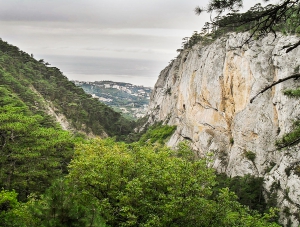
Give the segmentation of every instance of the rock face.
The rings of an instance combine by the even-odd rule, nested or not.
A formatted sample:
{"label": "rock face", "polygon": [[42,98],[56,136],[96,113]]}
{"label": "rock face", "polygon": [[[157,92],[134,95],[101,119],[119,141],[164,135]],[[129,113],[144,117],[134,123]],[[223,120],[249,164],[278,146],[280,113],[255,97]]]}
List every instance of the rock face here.
{"label": "rock face", "polygon": [[300,208],[300,178],[296,170],[298,165],[300,170],[300,148],[296,146],[282,151],[276,150],[275,141],[291,130],[293,120],[299,118],[300,108],[299,101],[283,95],[282,91],[288,88],[295,88],[300,85],[299,81],[289,80],[277,85],[259,96],[250,104],[250,99],[266,86],[277,80],[299,72],[300,58],[300,51],[299,47],[288,53],[281,48],[298,40],[297,37],[286,36],[275,38],[271,35],[260,40],[254,41],[239,48],[247,37],[246,33],[237,34],[233,33],[215,41],[209,45],[204,45],[200,43],[189,50],[185,50],[161,72],[151,97],[148,123],[162,121],[171,125],[177,125],[177,129],[167,144],[174,148],[181,140],[189,140],[198,157],[213,154],[213,167],[219,171],[231,176],[250,174],[257,176],[264,177],[265,181],[266,196],[272,196],[277,198],[277,203],[281,210],[281,220],[284,225],[289,221],[295,226],[299,225],[298,216]]}

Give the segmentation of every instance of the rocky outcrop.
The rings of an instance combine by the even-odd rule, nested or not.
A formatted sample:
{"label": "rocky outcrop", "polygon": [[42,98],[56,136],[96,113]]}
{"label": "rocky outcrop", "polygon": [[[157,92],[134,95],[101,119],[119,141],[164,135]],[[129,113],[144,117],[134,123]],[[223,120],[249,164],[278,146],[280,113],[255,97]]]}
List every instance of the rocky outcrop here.
{"label": "rocky outcrop", "polygon": [[[161,72],[151,97],[148,123],[162,121],[171,125],[177,125],[177,129],[167,144],[174,148],[181,140],[189,140],[198,157],[213,154],[213,166],[220,172],[224,172],[230,176],[250,174],[265,178],[266,195],[276,195],[277,203],[282,211],[289,212],[289,217],[294,226],[298,226],[300,202],[300,179],[300,155],[298,146],[280,151],[275,149],[275,141],[291,130],[293,120],[299,118],[300,108],[299,101],[283,95],[282,91],[288,88],[295,88],[300,85],[299,81],[289,80],[277,85],[259,96],[251,104],[249,100],[267,85],[279,79],[284,78],[299,70],[300,60],[300,47],[287,54],[281,47],[294,42],[299,38],[283,36],[275,38],[271,35],[259,40],[253,41],[246,45],[242,45],[247,38],[247,33],[238,34],[232,33],[215,41],[209,45],[204,45],[200,43],[189,50],[185,50]],[[282,215],[282,222],[287,223],[288,219]],[[296,170],[299,165],[299,174]]]}

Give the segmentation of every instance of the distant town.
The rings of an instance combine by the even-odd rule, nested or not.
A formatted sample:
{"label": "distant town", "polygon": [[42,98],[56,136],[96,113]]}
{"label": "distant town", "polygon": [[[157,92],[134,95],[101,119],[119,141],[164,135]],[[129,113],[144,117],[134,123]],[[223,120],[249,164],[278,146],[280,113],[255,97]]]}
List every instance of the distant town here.
{"label": "distant town", "polygon": [[129,83],[109,81],[98,81],[92,82],[73,80],[72,82],[77,86],[83,88],[86,93],[91,94],[93,98],[95,98],[111,107],[117,111],[120,112],[127,117],[132,119],[136,119],[145,116],[148,108],[151,93],[153,88],[147,87],[134,85]]}

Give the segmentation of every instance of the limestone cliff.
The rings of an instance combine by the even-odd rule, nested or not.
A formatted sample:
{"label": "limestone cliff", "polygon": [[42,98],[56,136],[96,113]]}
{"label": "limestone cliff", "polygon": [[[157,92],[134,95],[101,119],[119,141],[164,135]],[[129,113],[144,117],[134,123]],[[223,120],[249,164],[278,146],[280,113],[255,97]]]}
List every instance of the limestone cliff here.
{"label": "limestone cliff", "polygon": [[[266,194],[277,195],[277,203],[283,210],[289,208],[291,222],[298,226],[300,202],[300,178],[294,170],[300,161],[299,146],[281,151],[276,150],[275,141],[290,130],[294,119],[299,118],[300,108],[299,101],[285,96],[282,91],[288,88],[295,88],[300,85],[298,81],[290,80],[276,86],[259,96],[250,105],[250,99],[263,88],[274,81],[291,75],[300,64],[300,48],[296,48],[291,52],[286,54],[282,47],[297,40],[297,37],[275,37],[271,35],[260,40],[254,41],[238,49],[246,38],[247,34],[237,34],[233,33],[215,41],[209,45],[204,45],[200,43],[189,50],[185,50],[161,72],[151,97],[148,123],[162,121],[171,125],[177,125],[177,129],[171,138],[167,145],[175,147],[181,140],[188,139],[198,156],[204,156],[209,153],[213,153],[213,166],[220,172],[224,172],[231,176],[250,174],[265,177],[265,184]],[[256,157],[251,159],[246,155],[250,153]],[[286,224],[287,220],[283,217],[281,221]]]}

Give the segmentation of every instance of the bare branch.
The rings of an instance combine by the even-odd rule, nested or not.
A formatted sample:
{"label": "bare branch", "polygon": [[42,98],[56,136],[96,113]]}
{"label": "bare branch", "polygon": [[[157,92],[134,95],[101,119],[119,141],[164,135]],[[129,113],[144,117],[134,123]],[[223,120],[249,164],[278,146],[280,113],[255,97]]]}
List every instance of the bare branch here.
{"label": "bare branch", "polygon": [[253,97],[250,101],[251,104],[258,95],[263,93],[274,86],[287,80],[292,79],[296,79],[300,78],[300,74],[294,74],[290,76],[282,79],[278,79],[280,80],[274,82],[270,85],[267,86]]}
{"label": "bare branch", "polygon": [[288,48],[286,51],[286,53],[290,52],[291,51],[300,45],[300,39],[298,42],[291,45],[285,46],[284,45],[283,49]]}
{"label": "bare branch", "polygon": [[[299,14],[300,10],[299,3],[300,0],[285,0],[278,4],[274,5],[270,5],[264,8],[250,10],[246,13],[236,14],[236,13],[232,4],[237,4],[241,1],[226,2],[228,1],[218,1],[216,0],[211,2],[208,8],[207,12],[215,12],[219,14],[205,27],[208,28],[213,28],[214,26],[222,28],[228,28],[242,26],[249,24],[250,27],[245,30],[250,32],[250,36],[244,43],[244,44],[248,43],[252,39],[254,35],[258,35],[258,37],[262,37],[269,33],[273,33],[276,38],[276,30],[275,28],[278,24],[283,23],[294,14]],[[290,45],[284,48],[288,48],[286,51],[287,53],[299,46],[300,46],[300,41]],[[219,18],[226,8],[232,13],[228,13],[225,18]],[[227,18],[233,18],[230,20]]]}

